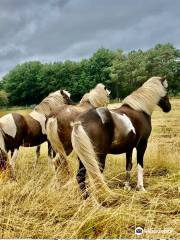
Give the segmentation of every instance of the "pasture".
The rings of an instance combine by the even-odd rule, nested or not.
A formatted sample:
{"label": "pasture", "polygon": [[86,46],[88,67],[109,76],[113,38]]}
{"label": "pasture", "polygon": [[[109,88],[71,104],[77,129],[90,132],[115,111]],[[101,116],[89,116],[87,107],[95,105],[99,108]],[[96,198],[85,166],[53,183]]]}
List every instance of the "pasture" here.
{"label": "pasture", "polygon": [[[59,174],[59,178],[58,186],[54,184],[56,182],[51,165],[47,162],[47,147],[45,143],[43,146],[41,156],[36,167],[34,166],[35,152],[34,148],[21,148],[15,169],[17,178],[17,182],[12,182],[7,179],[6,175],[1,174],[0,185],[0,238],[128,238],[132,238],[139,237],[134,234],[135,228],[140,226],[146,230],[139,238],[176,238],[180,237],[180,220],[179,218],[180,208],[180,126],[179,122],[180,116],[180,99],[171,99],[172,109],[168,114],[164,113],[157,107],[152,116],[152,125],[153,129],[145,156],[144,165],[144,169],[145,173],[144,177],[146,192],[139,192],[135,190],[136,182],[136,162],[134,153],[133,158],[132,181],[132,190],[128,192],[123,189],[123,185],[125,178],[125,155],[116,156],[108,155],[108,158],[104,173],[110,187],[120,194],[119,199],[108,207],[97,204],[92,197],[82,201],[77,183],[73,178],[71,184],[63,185],[63,180]],[[69,159],[75,172],[77,167],[77,163],[71,155]],[[109,107],[117,106],[119,104],[114,104]]]}

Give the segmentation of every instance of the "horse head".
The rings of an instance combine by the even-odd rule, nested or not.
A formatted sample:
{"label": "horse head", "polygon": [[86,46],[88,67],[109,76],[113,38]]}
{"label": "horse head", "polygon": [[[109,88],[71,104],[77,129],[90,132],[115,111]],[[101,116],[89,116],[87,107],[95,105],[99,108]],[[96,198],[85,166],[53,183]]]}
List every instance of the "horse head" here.
{"label": "horse head", "polygon": [[162,85],[162,86],[164,89],[166,93],[165,96],[161,97],[158,103],[158,105],[163,111],[164,112],[169,112],[171,109],[171,104],[169,100],[168,93],[168,83],[166,77],[162,77],[161,79],[160,77],[160,81]]}
{"label": "horse head", "polygon": [[73,102],[70,97],[71,97],[71,95],[68,91],[64,90],[61,89],[60,92],[63,98],[64,102],[64,104],[69,104],[67,105],[73,104]]}
{"label": "horse head", "polygon": [[107,88],[104,84],[100,83],[98,84],[97,84],[96,88],[100,88],[105,90],[107,94],[107,96],[109,96],[111,92],[111,91],[107,89]]}

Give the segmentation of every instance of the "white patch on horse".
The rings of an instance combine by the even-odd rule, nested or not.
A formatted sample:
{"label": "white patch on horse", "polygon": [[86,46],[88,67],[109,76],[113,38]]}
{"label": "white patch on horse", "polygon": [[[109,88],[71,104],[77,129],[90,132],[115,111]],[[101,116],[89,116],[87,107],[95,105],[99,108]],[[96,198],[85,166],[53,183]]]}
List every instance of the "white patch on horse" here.
{"label": "white patch on horse", "polygon": [[140,188],[138,189],[143,188],[143,169],[140,164],[137,165],[137,170],[138,178],[137,187]]}
{"label": "white patch on horse", "polygon": [[103,124],[108,120],[107,118],[106,111],[107,109],[103,107],[99,107],[101,108],[97,108],[96,111],[99,116],[100,117]]}
{"label": "white patch on horse", "polygon": [[135,134],[136,134],[135,129],[129,117],[125,114],[123,114],[123,116],[129,131],[131,131],[131,129],[134,133]]}
{"label": "white patch on horse", "polygon": [[8,135],[14,138],[15,138],[17,130],[17,128],[12,114],[8,114],[0,118],[1,127],[4,132]]}
{"label": "white patch on horse", "polygon": [[167,80],[164,80],[162,83],[165,88],[168,88],[168,84]]}
{"label": "white patch on horse", "polygon": [[121,114],[123,115],[119,114],[118,114],[115,112],[110,111],[112,115],[113,114],[116,115],[117,118],[123,122],[126,128],[126,133],[127,135],[130,131],[134,131],[133,132],[135,135],[136,133],[135,129],[130,119],[126,114]]}
{"label": "white patch on horse", "polygon": [[32,111],[29,115],[34,119],[40,123],[43,135],[44,134],[46,134],[45,124],[46,118],[44,115],[36,111]]}
{"label": "white patch on horse", "polygon": [[65,94],[70,98],[71,95],[68,91],[64,90],[63,89],[64,94]]}

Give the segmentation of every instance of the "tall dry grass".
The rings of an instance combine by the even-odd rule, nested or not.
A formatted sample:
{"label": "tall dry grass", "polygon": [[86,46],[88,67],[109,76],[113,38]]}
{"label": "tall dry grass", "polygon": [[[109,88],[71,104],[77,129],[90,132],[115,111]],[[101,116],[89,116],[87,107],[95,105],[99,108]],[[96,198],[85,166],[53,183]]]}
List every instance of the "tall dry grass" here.
{"label": "tall dry grass", "polygon": [[[42,153],[36,168],[34,165],[35,152],[33,148],[29,149],[22,148],[16,165],[16,170],[17,182],[11,182],[1,177],[0,186],[0,238],[90,238],[133,238],[138,237],[134,233],[136,227],[140,226],[147,230],[162,230],[157,233],[145,233],[139,236],[141,238],[176,238],[180,237],[179,230],[180,223],[179,216],[180,197],[179,199],[180,185],[180,128],[179,124],[180,114],[180,100],[172,100],[172,111],[166,114],[157,108],[152,116],[153,122],[153,129],[145,157],[145,174],[144,179],[147,192],[143,193],[135,190],[136,182],[136,162],[134,153],[133,158],[132,181],[132,190],[128,192],[123,189],[123,183],[125,179],[125,156],[108,156],[104,173],[110,187],[119,193],[119,199],[107,207],[99,204],[91,197],[85,201],[81,198],[79,190],[74,178],[68,184],[64,184],[63,177],[63,173],[58,174],[59,182],[57,186],[52,167],[47,163],[47,153],[46,144],[43,145]],[[71,165],[76,169],[78,164],[73,157],[70,157]],[[163,229],[170,230],[168,233],[162,232]]]}

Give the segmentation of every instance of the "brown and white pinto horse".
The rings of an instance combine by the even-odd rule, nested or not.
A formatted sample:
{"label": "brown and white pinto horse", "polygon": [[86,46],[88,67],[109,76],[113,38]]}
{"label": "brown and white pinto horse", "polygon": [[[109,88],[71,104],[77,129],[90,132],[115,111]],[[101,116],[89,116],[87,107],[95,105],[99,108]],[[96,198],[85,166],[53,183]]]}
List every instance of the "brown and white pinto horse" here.
{"label": "brown and white pinto horse", "polygon": [[[15,179],[14,170],[15,160],[16,160],[20,146],[29,147],[36,146],[48,140],[47,139],[45,127],[45,123],[48,115],[50,114],[52,110],[63,104],[71,104],[70,95],[67,91],[63,90],[59,90],[55,92],[50,94],[38,105],[34,109],[31,113],[26,115],[22,115],[18,113],[13,113],[5,115],[0,118],[0,147],[1,151],[0,162],[0,168],[6,168],[7,152],[11,150],[11,158],[9,162],[10,165],[11,177]],[[50,146],[48,143],[48,155],[50,155]],[[38,147],[37,155],[39,155],[40,147]]]}
{"label": "brown and white pinto horse", "polygon": [[104,85],[100,83],[93,89],[88,93],[85,94],[82,98],[79,104],[75,105],[65,105],[60,107],[54,112],[50,115],[50,117],[47,122],[46,126],[47,136],[50,143],[54,150],[54,151],[58,153],[54,159],[52,160],[56,170],[58,166],[59,168],[59,156],[62,161],[62,162],[67,163],[67,155],[69,155],[72,151],[71,136],[72,128],[69,124],[76,119],[80,114],[94,107],[99,107],[106,106],[109,102],[109,97],[110,91],[108,91]]}
{"label": "brown and white pinto horse", "polygon": [[132,166],[132,156],[133,148],[136,148],[137,152],[137,189],[144,191],[143,178],[143,159],[147,144],[151,131],[151,115],[156,105],[160,106],[164,112],[169,112],[171,109],[171,105],[168,98],[167,92],[168,84],[166,79],[161,77],[153,77],[148,80],[139,88],[123,100],[121,107],[111,110],[104,108],[100,108],[92,109],[78,117],[73,125],[72,136],[72,142],[73,148],[81,161],[77,175],[77,180],[86,197],[85,178],[86,171],[93,182],[94,180],[94,185],[98,184],[105,191],[111,192],[110,190],[105,182],[101,173],[105,166],[106,154],[117,154],[126,153],[126,177],[125,188],[130,190],[130,173]]}

